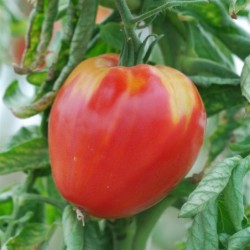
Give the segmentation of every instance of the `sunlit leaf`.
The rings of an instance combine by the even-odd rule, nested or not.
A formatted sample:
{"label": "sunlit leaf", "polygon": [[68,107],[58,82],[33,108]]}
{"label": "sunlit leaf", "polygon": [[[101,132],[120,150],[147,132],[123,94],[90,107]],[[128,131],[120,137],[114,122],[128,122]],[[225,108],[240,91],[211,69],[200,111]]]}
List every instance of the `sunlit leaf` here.
{"label": "sunlit leaf", "polygon": [[189,229],[189,235],[185,250],[218,250],[219,248],[219,244],[217,230],[217,205],[216,201],[212,198],[207,205],[206,209],[200,213],[195,216],[191,229]]}
{"label": "sunlit leaf", "polygon": [[47,167],[49,166],[49,162],[48,149],[47,140],[44,138],[37,138],[25,142],[14,147],[10,149],[0,153],[0,174],[5,174],[14,172]]}
{"label": "sunlit leaf", "polygon": [[45,242],[50,239],[51,236],[54,230],[54,226],[50,226],[40,223],[30,223],[23,227],[21,231],[14,237],[10,238],[6,243],[5,246],[9,249],[27,250],[34,249],[39,249],[42,245]]}
{"label": "sunlit leaf", "polygon": [[239,231],[233,235],[228,239],[228,250],[240,250],[245,249],[245,247],[249,246],[250,242],[250,227],[248,227],[244,229],[240,231]]}
{"label": "sunlit leaf", "polygon": [[37,114],[41,112],[47,108],[51,104],[55,97],[56,93],[57,92],[48,92],[38,99],[37,100],[29,98],[25,95],[24,94],[20,89],[17,81],[13,81],[10,85],[6,90],[4,95],[3,100],[6,106],[11,110],[14,115],[20,118],[26,118]]}
{"label": "sunlit leaf", "polygon": [[249,103],[250,101],[250,56],[246,58],[245,61],[241,76],[241,85],[242,93],[247,99]]}
{"label": "sunlit leaf", "polygon": [[33,126],[25,127],[21,127],[10,139],[6,144],[5,147],[7,149],[9,149],[22,143],[28,141],[32,139],[38,138],[42,136],[41,133],[39,126],[31,125]]}
{"label": "sunlit leaf", "polygon": [[241,157],[236,156],[234,157],[228,158],[224,160],[211,170],[202,180],[199,184],[197,188],[192,192],[188,198],[188,200],[181,209],[180,213],[180,217],[189,217],[193,216],[202,211],[206,208],[210,200],[216,198],[224,189],[228,182],[231,175],[232,171],[241,161]]}
{"label": "sunlit leaf", "polygon": [[248,171],[250,170],[250,157],[246,157],[248,158],[243,159],[238,167],[234,169],[230,180],[224,191],[224,202],[226,206],[229,213],[229,216],[236,230],[241,230],[242,228],[242,222],[245,215],[244,214],[244,202],[243,183],[243,179]]}

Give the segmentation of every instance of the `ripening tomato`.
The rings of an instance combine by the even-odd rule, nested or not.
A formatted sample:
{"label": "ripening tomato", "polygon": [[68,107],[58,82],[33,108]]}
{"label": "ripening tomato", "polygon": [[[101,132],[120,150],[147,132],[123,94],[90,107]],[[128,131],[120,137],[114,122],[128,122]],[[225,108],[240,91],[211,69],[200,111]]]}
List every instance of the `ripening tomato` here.
{"label": "ripening tomato", "polygon": [[113,11],[112,9],[104,7],[100,5],[99,4],[97,11],[95,22],[97,24],[99,24],[106,20],[112,13]]}
{"label": "ripening tomato", "polygon": [[52,107],[49,125],[49,146],[53,177],[60,192],[65,198],[91,215],[104,218],[118,218],[130,216],[152,206],[167,195],[173,188],[186,174],[194,162],[202,145],[206,120],[206,115],[202,101],[194,84],[184,75],[175,69],[164,66],[137,65],[132,67],[117,66],[118,62],[118,56],[114,54],[108,54],[89,59],[78,65],[72,72],[59,92]]}
{"label": "ripening tomato", "polygon": [[25,38],[24,35],[22,36],[13,36],[11,40],[11,58],[12,62],[13,62],[19,65],[21,63],[23,54],[25,50],[26,46],[25,42]]}

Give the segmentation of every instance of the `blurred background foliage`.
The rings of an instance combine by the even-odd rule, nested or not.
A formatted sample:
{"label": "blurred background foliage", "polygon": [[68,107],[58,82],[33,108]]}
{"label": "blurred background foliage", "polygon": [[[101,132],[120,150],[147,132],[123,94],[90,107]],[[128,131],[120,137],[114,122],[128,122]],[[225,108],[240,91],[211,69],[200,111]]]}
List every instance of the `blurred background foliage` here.
{"label": "blurred background foliage", "polygon": [[[145,21],[138,30],[142,37],[147,35],[151,31],[158,35],[164,34],[153,51],[149,60],[151,64],[159,63],[171,66],[181,70],[195,82],[203,98],[209,117],[204,146],[199,158],[188,176],[198,184],[203,174],[209,169],[225,158],[237,155],[244,157],[248,156],[250,151],[250,127],[249,108],[246,100],[242,95],[242,90],[240,86],[243,64],[246,72],[248,65],[246,59],[250,53],[249,10],[248,1],[240,1],[214,0],[206,5],[200,4],[177,7],[173,8]],[[16,244],[22,245],[22,249],[32,249],[25,247],[25,236],[32,238],[30,245],[44,244],[42,249],[60,249],[63,242],[58,246],[58,241],[54,237],[62,237],[61,219],[64,202],[54,187],[53,181],[49,173],[48,162],[45,162],[46,167],[34,170],[39,177],[26,195],[20,195],[23,184],[29,176],[29,171],[20,171],[21,168],[14,168],[14,173],[0,177],[0,181],[2,192],[0,196],[0,221],[1,237],[7,226],[7,221],[14,216],[13,225],[17,224],[22,229],[14,236],[13,232],[9,232],[14,238],[7,244],[15,250]],[[60,52],[60,48],[65,47],[64,61],[60,61],[56,66],[57,72],[55,79],[59,78],[62,71],[69,60],[69,56],[67,44],[63,42],[67,21],[65,17],[68,1],[60,1],[59,13],[53,27],[54,32],[45,54],[39,62],[36,68],[27,74],[21,75],[15,72],[12,67],[13,63],[21,66],[27,40],[27,31],[29,20],[29,14],[33,7],[33,3],[23,0],[0,0],[0,91],[1,97],[5,96],[8,105],[14,94],[4,92],[8,86],[19,88],[29,97],[36,96],[51,69]],[[154,229],[147,243],[148,249],[159,250],[185,249],[186,239],[192,220],[177,218],[182,204],[186,201],[187,193],[183,193],[178,203],[165,211]],[[24,137],[34,144],[31,138],[41,138],[41,131],[35,125],[39,125],[44,116],[44,112],[24,120],[16,119],[1,101],[0,106],[0,148],[3,152],[0,159],[4,159],[6,152],[11,152],[11,145],[18,145],[19,140],[24,141]],[[120,52],[123,36],[120,30],[119,17],[115,9],[106,21],[101,20],[95,28],[83,58],[90,57],[108,52]],[[134,1],[132,8],[135,15],[152,9],[164,1]],[[250,200],[249,189],[249,176],[243,179],[244,195],[244,212],[248,221],[250,216],[249,209]],[[230,229],[226,233],[231,234],[237,232],[228,220],[226,211],[225,216],[220,218],[221,224],[226,223]],[[33,202],[38,194],[49,199],[42,203]],[[18,102],[16,109],[20,111],[20,115],[29,116],[22,108]],[[100,1],[104,5],[114,8],[111,1]],[[16,206],[22,207],[16,215],[12,209]],[[11,142],[8,138],[19,131],[17,136]],[[226,210],[221,200],[221,211]],[[55,199],[58,203],[51,205]],[[34,57],[34,50],[30,53]],[[45,92],[51,90],[46,87]],[[20,132],[20,127],[25,127]],[[56,23],[60,19],[60,24]]]}

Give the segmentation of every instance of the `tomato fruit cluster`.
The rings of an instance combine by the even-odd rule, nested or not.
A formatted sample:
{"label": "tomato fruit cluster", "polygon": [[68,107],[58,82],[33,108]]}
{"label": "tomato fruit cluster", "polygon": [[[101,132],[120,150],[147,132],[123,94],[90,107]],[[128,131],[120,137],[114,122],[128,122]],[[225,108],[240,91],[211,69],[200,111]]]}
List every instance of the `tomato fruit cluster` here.
{"label": "tomato fruit cluster", "polygon": [[185,75],[175,69],[164,66],[153,66],[141,64],[131,67],[118,66],[118,54],[106,54],[101,56],[88,59],[77,66],[70,75],[60,90],[52,107],[49,125],[49,145],[53,177],[60,192],[65,198],[91,215],[104,218],[119,218],[133,215],[150,207],[166,196],[184,177],[190,169],[196,159],[203,142],[204,132],[206,121],[206,115],[203,103],[195,86]]}

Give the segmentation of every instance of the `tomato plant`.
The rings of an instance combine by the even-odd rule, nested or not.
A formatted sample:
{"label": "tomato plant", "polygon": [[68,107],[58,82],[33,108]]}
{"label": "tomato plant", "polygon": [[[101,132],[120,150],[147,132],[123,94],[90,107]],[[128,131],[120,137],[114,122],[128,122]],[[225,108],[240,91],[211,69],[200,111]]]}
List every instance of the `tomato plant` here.
{"label": "tomato plant", "polygon": [[[0,249],[46,249],[145,250],[149,249],[170,250],[202,250],[249,249],[250,235],[250,190],[249,185],[250,157],[250,119],[249,112],[250,90],[250,43],[249,0],[147,0],[143,1],[117,0],[32,0],[26,8],[27,0],[0,1],[0,66],[5,65],[0,71],[1,83],[13,79],[3,94],[3,101],[13,115],[21,119],[35,116],[39,118],[36,125],[26,125],[17,130],[6,144],[0,146]],[[17,50],[22,54],[22,61],[12,68],[11,57],[12,35],[23,37],[25,32],[25,48]],[[4,174],[21,173],[21,178],[10,183]],[[5,124],[4,112],[1,112],[0,133],[10,129]],[[31,83],[33,92],[27,93],[26,85]],[[107,10],[98,4],[111,7]]]}
{"label": "tomato plant", "polygon": [[51,112],[49,128],[49,140],[52,172],[57,186],[65,198],[95,216],[107,218],[127,217],[146,209],[160,200],[183,178],[195,161],[203,141],[206,117],[204,108],[200,97],[194,85],[186,76],[174,69],[162,66],[137,65],[133,67],[118,67],[118,56],[113,54],[107,54],[99,57],[89,59],[79,64],[66,81],[57,96]]}

